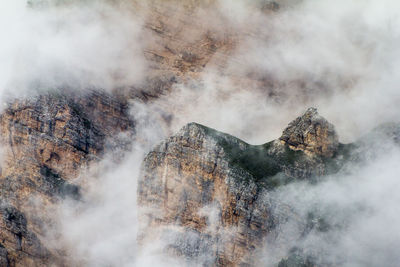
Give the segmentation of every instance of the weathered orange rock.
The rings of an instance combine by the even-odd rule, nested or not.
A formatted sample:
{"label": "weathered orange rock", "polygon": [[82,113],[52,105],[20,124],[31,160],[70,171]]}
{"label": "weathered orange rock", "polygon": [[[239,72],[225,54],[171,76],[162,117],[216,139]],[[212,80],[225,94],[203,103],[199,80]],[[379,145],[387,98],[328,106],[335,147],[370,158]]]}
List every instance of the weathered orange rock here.
{"label": "weathered orange rock", "polygon": [[279,139],[288,144],[291,149],[300,150],[327,157],[332,157],[337,150],[339,145],[338,137],[332,124],[318,114],[316,108],[309,108],[303,115],[292,121],[284,131],[282,135]]}
{"label": "weathered orange rock", "polygon": [[195,123],[188,124],[179,132],[158,145],[146,156],[143,165],[143,170],[138,188],[138,197],[141,220],[140,240],[145,244],[155,239],[166,243],[170,253],[207,266],[258,266],[255,254],[267,237],[285,217],[292,216],[290,207],[281,207],[281,211],[272,215],[272,208],[280,205],[269,194],[275,187],[297,179],[307,179],[313,176],[326,174],[331,163],[328,158],[333,162],[340,158],[339,144],[332,125],[318,115],[315,109],[309,109],[305,114],[288,125],[280,139],[258,146],[252,146],[234,137]]}
{"label": "weathered orange rock", "polygon": [[[0,116],[0,138],[4,152],[0,178],[0,213],[2,217],[0,221],[0,245],[4,252],[0,257],[11,266],[46,266],[53,262],[57,262],[57,252],[48,250],[40,241],[40,236],[46,234],[44,226],[52,220],[51,206],[56,204],[58,199],[68,197],[79,198],[80,190],[78,186],[70,183],[79,173],[82,169],[103,152],[106,138],[122,131],[132,131],[133,123],[128,117],[126,104],[109,94],[93,92],[89,94],[76,97],[67,95],[49,94],[36,97],[26,100],[18,100],[11,104]],[[37,208],[39,201],[42,206]]]}
{"label": "weathered orange rock", "polygon": [[[223,149],[212,136],[208,135],[205,127],[193,123],[186,126],[177,134],[159,145],[151,152],[147,156],[144,162],[144,173],[139,185],[139,206],[143,207],[142,214],[145,218],[143,222],[143,235],[146,240],[146,231],[152,232],[159,227],[166,227],[161,235],[169,244],[170,249],[174,250],[176,254],[191,258],[202,263],[221,266],[230,266],[240,262],[247,263],[251,262],[248,252],[260,243],[268,228],[269,220],[266,207],[257,202],[258,190],[257,185],[250,180],[246,181],[250,174],[243,171],[230,168]],[[177,230],[170,226],[180,226],[182,230]],[[241,141],[236,140],[237,145],[241,145]],[[185,239],[190,239],[190,243],[185,243]],[[210,218],[210,212],[216,217]]]}

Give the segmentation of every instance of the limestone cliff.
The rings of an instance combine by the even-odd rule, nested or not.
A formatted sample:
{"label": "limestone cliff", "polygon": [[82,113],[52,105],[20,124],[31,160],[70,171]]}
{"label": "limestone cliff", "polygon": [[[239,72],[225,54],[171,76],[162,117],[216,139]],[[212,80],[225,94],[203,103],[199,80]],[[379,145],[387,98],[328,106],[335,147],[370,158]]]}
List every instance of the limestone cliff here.
{"label": "limestone cliff", "polygon": [[56,203],[58,199],[68,197],[76,199],[80,199],[80,188],[70,182],[86,166],[93,160],[100,156],[105,147],[106,138],[116,133],[133,130],[133,122],[127,117],[127,107],[122,100],[105,93],[92,92],[86,95],[76,96],[64,92],[63,94],[52,93],[14,102],[0,115],[0,134],[3,151],[3,161],[1,165],[0,186],[0,244],[3,251],[0,255],[0,261],[8,264],[0,266],[44,266],[57,261],[57,252],[48,250],[47,246],[40,241],[40,236],[46,234],[44,226],[52,220],[50,207]]}
{"label": "limestone cliff", "polygon": [[[143,172],[139,185],[139,201],[142,214],[147,218],[143,221],[142,240],[154,238],[155,229],[160,229],[160,238],[166,240],[175,234],[177,240],[169,240],[168,246],[175,254],[194,259],[208,266],[244,266],[256,264],[253,254],[267,236],[279,223],[280,218],[271,216],[270,210],[277,205],[270,197],[268,192],[280,185],[298,179],[306,179],[336,171],[341,167],[346,152],[345,145],[338,144],[338,138],[332,125],[319,115],[315,109],[310,109],[291,123],[279,139],[262,145],[254,146],[236,138],[195,123],[188,124],[177,133],[157,146],[146,156],[143,166]],[[213,211],[213,217],[204,213],[204,209]],[[282,216],[291,216],[289,208]]]}

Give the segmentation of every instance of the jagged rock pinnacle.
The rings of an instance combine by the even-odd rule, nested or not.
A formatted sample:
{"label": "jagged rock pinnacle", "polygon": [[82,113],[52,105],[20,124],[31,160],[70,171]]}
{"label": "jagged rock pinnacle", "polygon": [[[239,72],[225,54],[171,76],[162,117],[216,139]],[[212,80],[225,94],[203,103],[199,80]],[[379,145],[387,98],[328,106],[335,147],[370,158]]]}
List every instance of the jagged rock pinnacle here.
{"label": "jagged rock pinnacle", "polygon": [[302,150],[309,153],[328,157],[332,157],[336,151],[339,144],[337,135],[333,125],[326,120],[326,119],[319,115],[316,108],[309,108],[303,115],[297,118],[289,124],[287,128],[284,130],[282,135],[279,139],[283,142],[289,145],[290,148],[294,150]]}

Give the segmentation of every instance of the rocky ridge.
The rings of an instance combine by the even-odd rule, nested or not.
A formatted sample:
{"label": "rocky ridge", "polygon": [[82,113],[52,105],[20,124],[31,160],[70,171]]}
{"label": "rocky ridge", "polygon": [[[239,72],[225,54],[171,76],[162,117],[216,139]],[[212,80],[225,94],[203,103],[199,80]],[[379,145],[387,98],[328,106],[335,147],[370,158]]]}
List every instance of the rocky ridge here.
{"label": "rocky ridge", "polygon": [[[254,254],[268,235],[279,223],[280,218],[273,217],[270,211],[276,204],[268,192],[280,185],[299,179],[309,179],[336,171],[343,165],[347,146],[339,143],[337,135],[332,125],[319,115],[315,108],[311,108],[300,117],[290,123],[279,139],[262,145],[254,146],[234,137],[195,123],[188,124],[177,133],[154,148],[145,158],[142,177],[139,183],[139,201],[142,214],[146,218],[143,222],[142,240],[154,238],[154,229],[160,229],[161,240],[171,240],[170,236],[174,236],[179,240],[169,241],[168,246],[174,253],[197,261],[208,266],[252,266],[256,264]],[[204,214],[203,209],[213,209],[213,218]],[[288,213],[282,215],[283,217],[293,215]]]}
{"label": "rocky ridge", "polygon": [[[261,145],[251,145],[237,138],[196,123],[191,123],[185,126],[177,133],[156,146],[145,158],[138,187],[138,199],[141,217],[141,231],[140,239],[144,245],[154,239],[162,240],[165,244],[168,253],[204,266],[260,266],[257,255],[259,249],[267,243],[274,243],[274,239],[279,237],[280,224],[297,217],[290,207],[278,202],[274,197],[273,191],[283,185],[300,180],[316,183],[327,175],[347,170],[345,166],[359,164],[374,157],[373,151],[386,148],[381,145],[388,141],[398,145],[400,124],[392,123],[382,125],[354,143],[346,144],[340,143],[333,125],[319,115],[315,108],[310,108],[301,116],[290,123],[280,138]],[[278,266],[316,266],[308,256],[304,256],[296,247],[291,255],[280,262]],[[317,214],[312,214],[304,221],[299,221],[299,225],[304,225],[304,234],[312,229],[319,231],[329,228],[329,223]]]}

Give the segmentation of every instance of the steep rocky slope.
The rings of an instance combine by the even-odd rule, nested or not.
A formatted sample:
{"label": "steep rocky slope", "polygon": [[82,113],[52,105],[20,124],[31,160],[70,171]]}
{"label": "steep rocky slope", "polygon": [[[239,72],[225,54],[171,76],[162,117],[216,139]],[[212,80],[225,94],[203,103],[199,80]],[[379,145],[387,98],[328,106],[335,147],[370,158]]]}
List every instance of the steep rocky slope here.
{"label": "steep rocky slope", "polygon": [[[195,123],[188,124],[177,133],[154,148],[145,158],[142,177],[139,183],[139,201],[142,214],[146,217],[143,222],[142,239],[162,238],[172,252],[210,266],[244,266],[256,264],[254,254],[266,238],[285,216],[291,216],[289,207],[282,207],[282,218],[272,216],[270,210],[280,204],[273,201],[268,192],[280,185],[299,179],[307,179],[338,171],[348,156],[348,149],[351,145],[340,144],[333,126],[320,116],[315,109],[311,108],[300,117],[290,123],[279,139],[259,146],[250,145],[234,137]],[[160,231],[155,234],[155,228]]]}
{"label": "steep rocky slope", "polygon": [[[128,1],[133,8],[135,13],[145,21],[143,33],[143,37],[146,41],[143,53],[149,64],[150,70],[147,74],[145,83],[134,87],[134,90],[128,90],[130,96],[137,97],[146,101],[153,99],[166,92],[171,90],[175,84],[186,84],[192,86],[192,80],[201,80],[204,71],[212,71],[220,75],[229,77],[244,88],[249,87],[270,92],[270,96],[279,97],[275,92],[279,82],[266,73],[262,73],[256,68],[244,69],[237,51],[256,35],[260,32],[257,26],[237,23],[228,13],[226,9],[227,5],[222,2],[213,0],[191,1],[163,0],[141,1]],[[297,1],[255,1],[249,3],[255,14],[261,13],[267,16],[271,16],[282,8],[288,7],[288,3]]]}
{"label": "steep rocky slope", "polygon": [[[138,189],[138,198],[141,217],[141,229],[139,238],[143,244],[157,240],[161,240],[166,248],[164,252],[184,259],[189,262],[207,266],[260,266],[258,254],[260,248],[266,244],[275,244],[275,239],[280,237],[280,225],[288,220],[298,220],[303,235],[311,231],[326,231],[331,226],[319,213],[309,213],[307,218],[301,218],[287,205],[274,198],[274,190],[293,181],[304,180],[314,184],[324,179],[324,176],[347,170],[347,166],[355,166],[375,157],[378,152],[387,149],[383,144],[398,144],[399,136],[399,124],[393,123],[381,125],[354,143],[348,144],[341,144],[333,126],[317,113],[316,108],[310,108],[301,116],[290,123],[280,138],[262,145],[251,145],[235,137],[195,123],[191,123],[183,127],[178,133],[159,144],[146,156]],[[323,261],[318,255],[303,255],[302,251],[294,247],[287,258],[281,260],[278,266],[315,266],[314,260]]]}
{"label": "steep rocky slope", "polygon": [[80,198],[80,190],[78,186],[68,182],[79,174],[80,170],[101,155],[105,148],[107,138],[122,131],[133,132],[133,123],[128,117],[126,103],[114,96],[104,93],[92,92],[86,95],[74,96],[64,92],[63,94],[53,93],[39,96],[26,100],[18,100],[8,107],[0,116],[0,124],[3,159],[1,166],[0,187],[1,197],[0,201],[1,226],[0,237],[2,248],[1,261],[8,264],[1,266],[41,266],[56,261],[57,253],[49,251],[41,241],[39,237],[45,234],[44,224],[51,222],[50,206],[56,203],[59,198]]}

